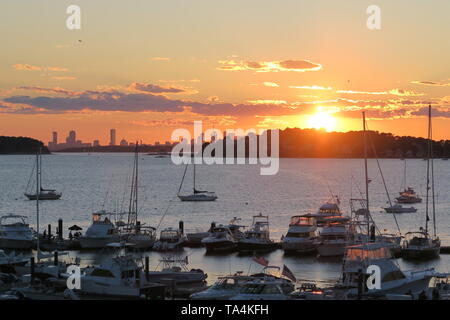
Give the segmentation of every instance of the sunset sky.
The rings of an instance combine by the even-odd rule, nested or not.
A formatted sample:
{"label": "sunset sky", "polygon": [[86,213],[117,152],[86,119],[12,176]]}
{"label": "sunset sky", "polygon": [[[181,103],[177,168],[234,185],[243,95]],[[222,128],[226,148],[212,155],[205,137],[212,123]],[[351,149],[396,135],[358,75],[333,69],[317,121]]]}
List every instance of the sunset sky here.
{"label": "sunset sky", "polygon": [[[431,103],[434,108],[434,138],[450,140],[450,1],[446,0],[343,0],[134,0],[130,1],[92,0],[49,0],[29,1],[1,0],[0,5],[0,38],[2,42],[0,53],[0,135],[29,136],[48,142],[52,131],[58,131],[61,142],[70,130],[75,129],[80,139],[88,143],[97,138],[105,145],[109,140],[109,128],[117,128],[117,139],[142,140],[147,143],[169,140],[172,131],[177,128],[192,128],[193,120],[203,120],[205,128],[251,128],[322,127],[331,131],[361,130],[361,110],[366,109],[370,129],[402,135],[424,136],[426,132],[426,106]],[[66,8],[73,4],[81,7],[81,30],[69,30],[66,26]],[[373,4],[381,7],[381,30],[369,30],[366,25],[368,6]]]}

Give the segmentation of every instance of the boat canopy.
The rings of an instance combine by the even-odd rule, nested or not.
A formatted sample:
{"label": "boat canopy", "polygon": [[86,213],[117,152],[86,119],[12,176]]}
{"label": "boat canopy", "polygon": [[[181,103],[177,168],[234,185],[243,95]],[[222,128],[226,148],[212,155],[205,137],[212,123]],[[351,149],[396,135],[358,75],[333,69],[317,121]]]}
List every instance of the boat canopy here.
{"label": "boat canopy", "polygon": [[[11,213],[1,217],[0,220],[2,225],[6,225],[8,224],[12,225],[17,224],[22,224],[27,225],[28,223],[27,224],[28,217],[20,215],[16,215]],[[12,223],[9,221],[13,221]]]}
{"label": "boat canopy", "polygon": [[364,244],[352,246],[347,247],[345,257],[346,260],[357,260],[376,259],[389,258],[391,257],[390,250],[385,244],[381,243],[368,243]]}

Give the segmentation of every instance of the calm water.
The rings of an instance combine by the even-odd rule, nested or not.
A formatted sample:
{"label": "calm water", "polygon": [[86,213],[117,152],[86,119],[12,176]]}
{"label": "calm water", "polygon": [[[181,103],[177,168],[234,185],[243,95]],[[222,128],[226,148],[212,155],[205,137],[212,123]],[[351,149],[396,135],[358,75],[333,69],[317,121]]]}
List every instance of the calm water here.
{"label": "calm water", "polygon": [[[250,225],[252,216],[261,212],[270,216],[272,238],[279,239],[286,232],[290,216],[314,211],[330,197],[330,191],[340,196],[342,209],[348,213],[350,197],[362,197],[359,190],[363,190],[363,161],[352,159],[281,159],[279,174],[272,176],[260,176],[258,165],[229,165],[197,166],[197,188],[215,191],[219,198],[214,202],[180,202],[176,196],[183,172],[184,167],[173,165],[170,158],[156,158],[146,155],[140,155],[140,182],[139,186],[140,206],[139,219],[153,226],[176,227],[179,220],[184,220],[186,230],[206,230],[212,221],[226,223],[235,216],[242,217],[244,225]],[[76,223],[85,229],[90,223],[91,213],[101,209],[122,211],[127,208],[132,168],[132,154],[56,154],[43,156],[43,187],[54,188],[63,192],[62,200],[41,202],[41,227],[51,223],[54,229],[58,218],[63,218],[65,228]],[[35,223],[35,202],[26,200],[24,194],[36,157],[28,155],[0,156],[0,214],[11,212],[28,216],[31,224]],[[266,256],[273,265],[286,264],[300,279],[335,280],[340,274],[340,261],[319,261],[313,257],[306,258],[286,257],[280,249]],[[219,275],[239,270],[246,271],[259,271],[259,267],[251,262],[251,258],[234,254],[222,256],[204,256],[204,249],[186,249],[185,254],[189,255],[190,267],[203,268],[213,280]],[[445,245],[450,245],[450,161],[435,160],[435,168],[438,232]],[[393,216],[382,211],[387,199],[375,160],[369,160],[371,210],[379,228],[396,232]],[[403,162],[397,159],[379,160],[391,195],[395,197],[403,186]],[[423,198],[426,190],[426,162],[422,160],[407,160],[407,184],[414,187]],[[418,213],[397,215],[402,232],[418,229],[424,222],[424,203],[416,205]],[[414,263],[398,260],[404,269],[408,269],[432,266],[443,272],[450,272],[450,256],[441,254],[441,258],[430,262]],[[103,256],[83,252],[82,257],[87,264],[100,262]],[[183,190],[187,192],[192,185],[192,172],[190,167]],[[151,257],[151,266],[156,267],[160,253],[148,253]]]}

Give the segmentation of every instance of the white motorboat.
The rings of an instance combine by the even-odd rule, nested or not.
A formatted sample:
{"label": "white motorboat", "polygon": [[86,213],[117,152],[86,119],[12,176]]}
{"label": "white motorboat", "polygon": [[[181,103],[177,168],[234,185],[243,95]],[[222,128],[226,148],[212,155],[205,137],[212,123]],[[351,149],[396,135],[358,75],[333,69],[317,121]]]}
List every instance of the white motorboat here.
{"label": "white motorboat", "polygon": [[284,292],[281,287],[282,283],[279,279],[269,278],[264,279],[258,279],[244,283],[243,287],[240,292],[240,293],[230,298],[230,300],[288,300],[290,299],[289,295]]}
{"label": "white motorboat", "polygon": [[159,283],[163,283],[169,285],[176,288],[176,287],[188,285],[195,286],[203,286],[206,284],[207,274],[200,269],[187,269],[188,257],[182,258],[174,256],[167,256],[160,260],[160,264],[162,264],[162,270],[150,271],[147,273],[147,279],[152,282]]}
{"label": "white motorboat", "polygon": [[186,246],[197,247],[202,245],[201,241],[205,238],[209,236],[210,236],[211,232],[210,232],[213,227],[216,224],[212,223],[211,228],[207,231],[195,230],[187,231],[186,234],[187,239]]}
{"label": "white motorboat", "polygon": [[261,214],[253,216],[253,220],[251,228],[244,233],[244,237],[238,240],[237,248],[239,252],[252,252],[271,251],[276,249],[278,245],[274,241],[270,239],[269,223],[268,216],[264,216],[260,213]]}
{"label": "white motorboat", "polygon": [[26,216],[11,214],[4,215],[0,219],[0,248],[5,249],[31,249],[33,246],[33,233],[28,223],[28,219]]}
{"label": "white motorboat", "polygon": [[15,273],[15,267],[17,266],[21,266],[25,265],[28,261],[21,253],[17,255],[14,251],[8,254],[4,252],[5,251],[0,249],[0,272],[5,273]]}
{"label": "white motorboat", "polygon": [[413,207],[404,207],[400,204],[395,204],[391,206],[383,209],[388,213],[412,213],[417,212],[417,209]]}
{"label": "white motorboat", "polygon": [[188,166],[189,165],[186,165],[182,180],[180,184],[180,185],[177,196],[182,201],[214,201],[217,199],[217,195],[213,192],[209,191],[205,191],[196,189],[196,166],[194,162],[193,167],[193,193],[191,194],[184,195],[180,194],[181,189],[185,178]]}
{"label": "white motorboat", "polygon": [[[426,290],[429,286],[430,280],[438,274],[433,268],[420,270],[408,271],[402,271],[391,257],[390,250],[381,243],[366,243],[348,247],[345,254],[343,266],[342,280],[338,283],[337,288],[341,287],[348,291],[348,293],[355,295],[378,295],[416,293]],[[364,285],[367,275],[367,270],[369,266],[375,266],[379,267],[380,273],[380,288],[368,288]]]}
{"label": "white motorboat", "polygon": [[183,233],[183,229],[176,229],[169,227],[161,230],[159,240],[153,244],[153,250],[160,251],[168,251],[181,249],[184,245],[187,240],[186,236]]}
{"label": "white motorboat", "polygon": [[237,247],[238,240],[234,236],[232,232],[228,226],[219,225],[212,228],[211,233],[208,237],[204,238],[201,242],[206,248],[207,253],[217,252],[221,252],[234,251]]}
{"label": "white motorboat", "polygon": [[282,242],[282,247],[285,252],[289,252],[305,254],[315,252],[316,250],[314,243],[316,236],[317,224],[315,218],[311,217],[307,215],[299,215],[291,217],[289,228],[287,234],[283,237]]}
{"label": "white motorboat", "polygon": [[315,246],[320,257],[334,257],[343,256],[345,252],[345,247],[353,243],[354,237],[354,230],[351,221],[350,217],[342,216],[336,217],[329,217],[324,220],[325,225],[320,232],[318,238],[314,242]]}
{"label": "white motorboat", "polygon": [[111,216],[115,214],[106,212],[105,210],[101,210],[92,214],[92,222],[91,226],[87,229],[84,235],[79,238],[81,249],[93,249],[106,248],[109,243],[120,242],[120,237],[119,230],[111,220]]}
{"label": "white motorboat", "polygon": [[[89,295],[116,298],[137,299],[157,297],[162,298],[165,296],[165,285],[154,283],[148,280],[144,271],[138,265],[132,256],[126,254],[122,254],[108,259],[98,266],[86,269],[80,279],[80,289],[73,290],[81,295]],[[118,248],[123,244],[113,243],[108,246]]]}

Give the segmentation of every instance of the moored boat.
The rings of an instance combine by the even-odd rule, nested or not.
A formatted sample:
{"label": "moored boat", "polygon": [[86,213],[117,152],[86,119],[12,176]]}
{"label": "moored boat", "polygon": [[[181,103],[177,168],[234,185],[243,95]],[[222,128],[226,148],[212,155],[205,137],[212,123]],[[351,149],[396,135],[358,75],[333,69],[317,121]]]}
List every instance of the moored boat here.
{"label": "moored boat", "polygon": [[282,247],[285,252],[298,253],[303,254],[314,253],[316,250],[314,243],[316,236],[317,224],[315,218],[311,217],[307,215],[299,215],[291,217],[289,228],[287,234],[283,237],[282,242]]}

